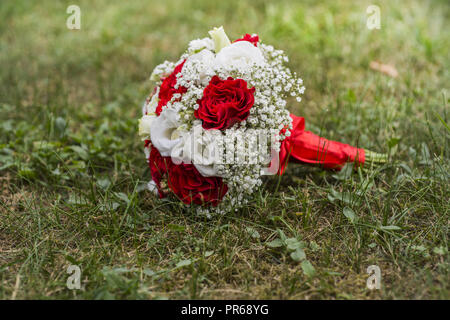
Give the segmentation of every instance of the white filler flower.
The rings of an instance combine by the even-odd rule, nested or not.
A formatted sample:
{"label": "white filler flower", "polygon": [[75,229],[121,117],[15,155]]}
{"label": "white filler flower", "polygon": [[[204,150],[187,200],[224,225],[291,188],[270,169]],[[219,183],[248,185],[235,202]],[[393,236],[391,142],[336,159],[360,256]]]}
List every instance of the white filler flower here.
{"label": "white filler flower", "polygon": [[189,54],[193,54],[199,52],[204,49],[210,50],[213,51],[214,49],[214,43],[212,39],[210,38],[204,38],[202,39],[198,39],[190,41],[188,48],[188,52]]}
{"label": "white filler flower", "polygon": [[214,67],[215,57],[213,53],[206,49],[204,49],[199,52],[190,56],[187,60],[183,68],[186,68],[186,70],[193,68],[195,68],[196,72],[196,77],[198,82],[206,86],[209,82],[210,78],[214,75]]}

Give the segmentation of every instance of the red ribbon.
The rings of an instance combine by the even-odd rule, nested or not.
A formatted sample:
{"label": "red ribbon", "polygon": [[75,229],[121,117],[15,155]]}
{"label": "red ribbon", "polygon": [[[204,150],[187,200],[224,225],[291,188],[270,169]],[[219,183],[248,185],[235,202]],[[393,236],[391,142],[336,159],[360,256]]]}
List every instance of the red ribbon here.
{"label": "red ribbon", "polygon": [[316,135],[308,131],[304,131],[305,127],[305,121],[303,117],[298,117],[291,114],[293,121],[293,127],[291,131],[291,135],[282,141],[281,147],[279,155],[280,163],[278,174],[282,175],[286,168],[288,162],[302,163],[320,165],[327,169],[335,169],[340,170],[346,162],[354,162],[363,166],[365,159],[365,153],[364,149],[354,147],[340,142],[328,140],[322,137]]}

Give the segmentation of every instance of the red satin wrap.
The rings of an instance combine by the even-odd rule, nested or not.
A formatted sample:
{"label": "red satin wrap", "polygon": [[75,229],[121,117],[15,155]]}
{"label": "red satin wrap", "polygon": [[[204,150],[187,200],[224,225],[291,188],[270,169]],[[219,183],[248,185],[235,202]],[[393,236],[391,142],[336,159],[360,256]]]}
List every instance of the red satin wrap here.
{"label": "red satin wrap", "polygon": [[364,149],[358,148],[342,143],[325,139],[310,132],[305,130],[305,121],[303,117],[298,117],[291,114],[293,121],[293,128],[289,137],[282,141],[281,147],[279,155],[280,165],[278,172],[279,176],[283,174],[288,162],[302,163],[319,165],[329,169],[335,169],[340,170],[346,162],[354,162],[363,166],[365,159],[365,153]]}

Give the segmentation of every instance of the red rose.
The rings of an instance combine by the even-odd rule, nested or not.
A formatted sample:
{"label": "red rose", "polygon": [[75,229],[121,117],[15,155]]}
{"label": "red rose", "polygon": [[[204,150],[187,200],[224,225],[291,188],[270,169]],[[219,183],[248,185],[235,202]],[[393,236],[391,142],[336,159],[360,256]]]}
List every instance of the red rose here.
{"label": "red rose", "polygon": [[149,159],[149,165],[151,173],[152,179],[157,185],[158,191],[160,198],[163,198],[165,195],[162,189],[161,184],[161,180],[166,176],[169,171],[169,169],[172,164],[170,157],[162,157],[158,149],[153,146],[151,146],[150,154]]}
{"label": "red rose", "polygon": [[205,177],[200,174],[193,164],[181,164],[179,165],[172,165],[169,170],[169,179],[168,183],[170,188],[180,200],[187,204],[194,203],[199,205],[210,204],[216,207],[228,190],[227,185],[223,183],[222,179],[219,177]]}
{"label": "red rose", "polygon": [[259,40],[259,36],[258,35],[252,36],[249,34],[245,34],[244,37],[236,40],[233,42],[243,41],[247,41],[253,43],[254,46],[256,47]]}
{"label": "red rose", "polygon": [[199,205],[210,204],[216,207],[228,190],[227,185],[223,183],[222,178],[218,177],[203,177],[192,164],[185,164],[175,165],[172,161],[170,157],[163,157],[157,149],[152,145],[149,158],[149,163],[152,179],[156,184],[160,198],[166,197],[166,194],[163,190],[161,183],[162,179],[167,179],[168,186],[175,195],[186,204],[194,203]]}
{"label": "red rose", "polygon": [[187,90],[186,88],[181,86],[176,90],[175,87],[177,80],[176,75],[181,71],[184,64],[186,60],[177,65],[172,73],[168,77],[164,79],[160,87],[159,95],[159,99],[157,107],[155,113],[159,116],[162,110],[162,107],[166,105],[172,98],[174,93],[179,93],[181,94],[186,92]]}
{"label": "red rose", "polygon": [[204,129],[218,129],[223,130],[229,128],[238,122],[245,120],[249,115],[249,111],[254,103],[254,96],[255,88],[248,89],[246,81],[239,79],[234,80],[231,76],[226,80],[221,80],[218,76],[214,76],[208,85],[204,90],[202,98],[197,101],[199,108],[194,112],[195,117],[203,121],[202,125]]}

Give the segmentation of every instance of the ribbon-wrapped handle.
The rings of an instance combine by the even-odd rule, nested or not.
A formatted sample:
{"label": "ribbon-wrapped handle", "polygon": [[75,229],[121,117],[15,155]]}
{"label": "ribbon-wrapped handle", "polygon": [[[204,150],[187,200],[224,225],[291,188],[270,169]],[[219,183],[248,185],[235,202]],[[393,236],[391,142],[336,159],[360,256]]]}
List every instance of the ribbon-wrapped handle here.
{"label": "ribbon-wrapped handle", "polygon": [[[298,117],[292,114],[293,126],[290,136],[283,140],[279,154],[280,166],[278,172],[279,175],[283,174],[288,162],[292,162],[308,164],[319,165],[327,169],[334,169],[339,170],[348,162],[354,162],[358,165],[362,166],[366,160],[366,150],[339,142],[326,139],[306,130],[305,132],[305,121],[303,117]],[[385,159],[385,155],[377,154],[381,158]],[[369,154],[375,154],[375,153],[368,151]]]}

